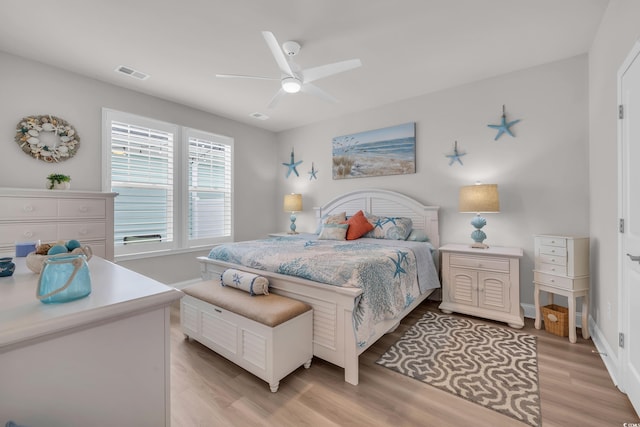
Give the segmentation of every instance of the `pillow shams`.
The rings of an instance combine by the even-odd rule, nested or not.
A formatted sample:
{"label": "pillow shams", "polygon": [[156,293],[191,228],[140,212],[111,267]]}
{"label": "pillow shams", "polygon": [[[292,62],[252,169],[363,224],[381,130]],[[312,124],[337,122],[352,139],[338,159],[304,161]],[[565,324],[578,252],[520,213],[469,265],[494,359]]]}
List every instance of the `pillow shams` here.
{"label": "pillow shams", "polygon": [[322,229],[318,238],[318,240],[345,240],[347,231],[350,225],[346,224],[325,224]]}
{"label": "pillow shams", "polygon": [[409,235],[406,240],[408,241],[425,242],[430,242],[429,238],[425,232],[421,230],[413,229],[412,229],[410,234]]}
{"label": "pillow shams", "polygon": [[317,229],[316,234],[320,234],[324,225],[327,224],[340,224],[345,222],[346,220],[346,212],[340,212],[342,213],[331,215],[326,215],[322,217],[320,224],[319,224]]}
{"label": "pillow shams", "polygon": [[381,239],[400,240],[406,240],[412,229],[412,221],[410,218],[400,217],[380,217],[372,215],[367,215],[368,221],[374,226],[373,230],[364,235],[364,237]]}

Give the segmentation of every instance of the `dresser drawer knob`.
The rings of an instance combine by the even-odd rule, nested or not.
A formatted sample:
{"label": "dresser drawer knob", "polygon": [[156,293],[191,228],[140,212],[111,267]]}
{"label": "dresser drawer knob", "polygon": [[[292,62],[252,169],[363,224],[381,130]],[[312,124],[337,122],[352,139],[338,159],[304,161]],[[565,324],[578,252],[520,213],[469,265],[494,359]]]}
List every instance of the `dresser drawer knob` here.
{"label": "dresser drawer knob", "polygon": [[27,231],[23,233],[24,236],[28,238],[34,237],[33,236],[33,232],[29,231]]}
{"label": "dresser drawer knob", "polygon": [[87,211],[89,210],[87,206],[81,206],[80,208],[79,206],[79,211],[83,213],[89,212]]}
{"label": "dresser drawer knob", "polygon": [[88,233],[87,229],[83,229],[79,231],[79,234],[83,236],[88,234]]}
{"label": "dresser drawer knob", "polygon": [[26,205],[23,207],[23,211],[26,212],[33,212],[34,210],[33,206],[31,205]]}

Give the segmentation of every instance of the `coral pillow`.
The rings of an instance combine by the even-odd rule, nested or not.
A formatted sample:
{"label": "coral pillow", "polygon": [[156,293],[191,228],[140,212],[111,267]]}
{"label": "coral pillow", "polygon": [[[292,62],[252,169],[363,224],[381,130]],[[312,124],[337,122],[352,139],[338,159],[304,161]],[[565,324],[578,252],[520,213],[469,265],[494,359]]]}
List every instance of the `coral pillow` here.
{"label": "coral pillow", "polygon": [[367,219],[361,210],[354,215],[345,222],[349,225],[346,236],[346,240],[353,240],[357,239],[361,237],[365,234],[374,229],[374,227]]}

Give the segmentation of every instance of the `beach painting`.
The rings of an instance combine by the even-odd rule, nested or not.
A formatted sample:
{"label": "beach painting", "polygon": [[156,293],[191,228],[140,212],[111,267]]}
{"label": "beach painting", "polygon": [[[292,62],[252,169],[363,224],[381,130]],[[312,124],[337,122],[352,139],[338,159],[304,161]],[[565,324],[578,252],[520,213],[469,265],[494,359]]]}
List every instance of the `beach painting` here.
{"label": "beach painting", "polygon": [[415,149],[416,145],[415,132],[415,122],[395,126],[336,137],[332,139],[333,180],[416,173],[415,158]]}

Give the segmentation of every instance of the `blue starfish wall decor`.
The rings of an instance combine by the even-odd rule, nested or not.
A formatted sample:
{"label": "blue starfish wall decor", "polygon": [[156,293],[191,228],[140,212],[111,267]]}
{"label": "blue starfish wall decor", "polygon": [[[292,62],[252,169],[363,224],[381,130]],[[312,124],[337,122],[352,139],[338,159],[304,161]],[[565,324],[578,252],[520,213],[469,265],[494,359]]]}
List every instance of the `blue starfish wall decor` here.
{"label": "blue starfish wall decor", "polygon": [[465,153],[460,153],[458,150],[457,140],[456,142],[455,140],[453,154],[447,155],[444,156],[450,159],[449,166],[450,166],[455,162],[457,161],[460,165],[464,165],[462,164],[461,157],[467,154]]}
{"label": "blue starfish wall decor", "polygon": [[292,149],[289,163],[283,163],[281,164],[288,167],[285,177],[288,178],[292,171],[296,174],[295,175],[299,177],[299,174],[296,168],[298,166],[302,163],[302,160],[295,162],[294,157],[294,151],[292,147]]}
{"label": "blue starfish wall decor", "polygon": [[500,138],[502,134],[506,133],[511,136],[514,137],[513,133],[511,132],[510,127],[519,122],[519,119],[509,122],[506,121],[505,107],[503,104],[503,113],[501,119],[501,123],[498,125],[493,125],[489,124],[488,127],[499,130],[494,140],[494,141]]}
{"label": "blue starfish wall decor", "polygon": [[319,171],[314,168],[314,164],[312,161],[312,166],[311,171],[308,172],[310,176],[309,175],[309,180],[316,179],[317,181],[317,172]]}

